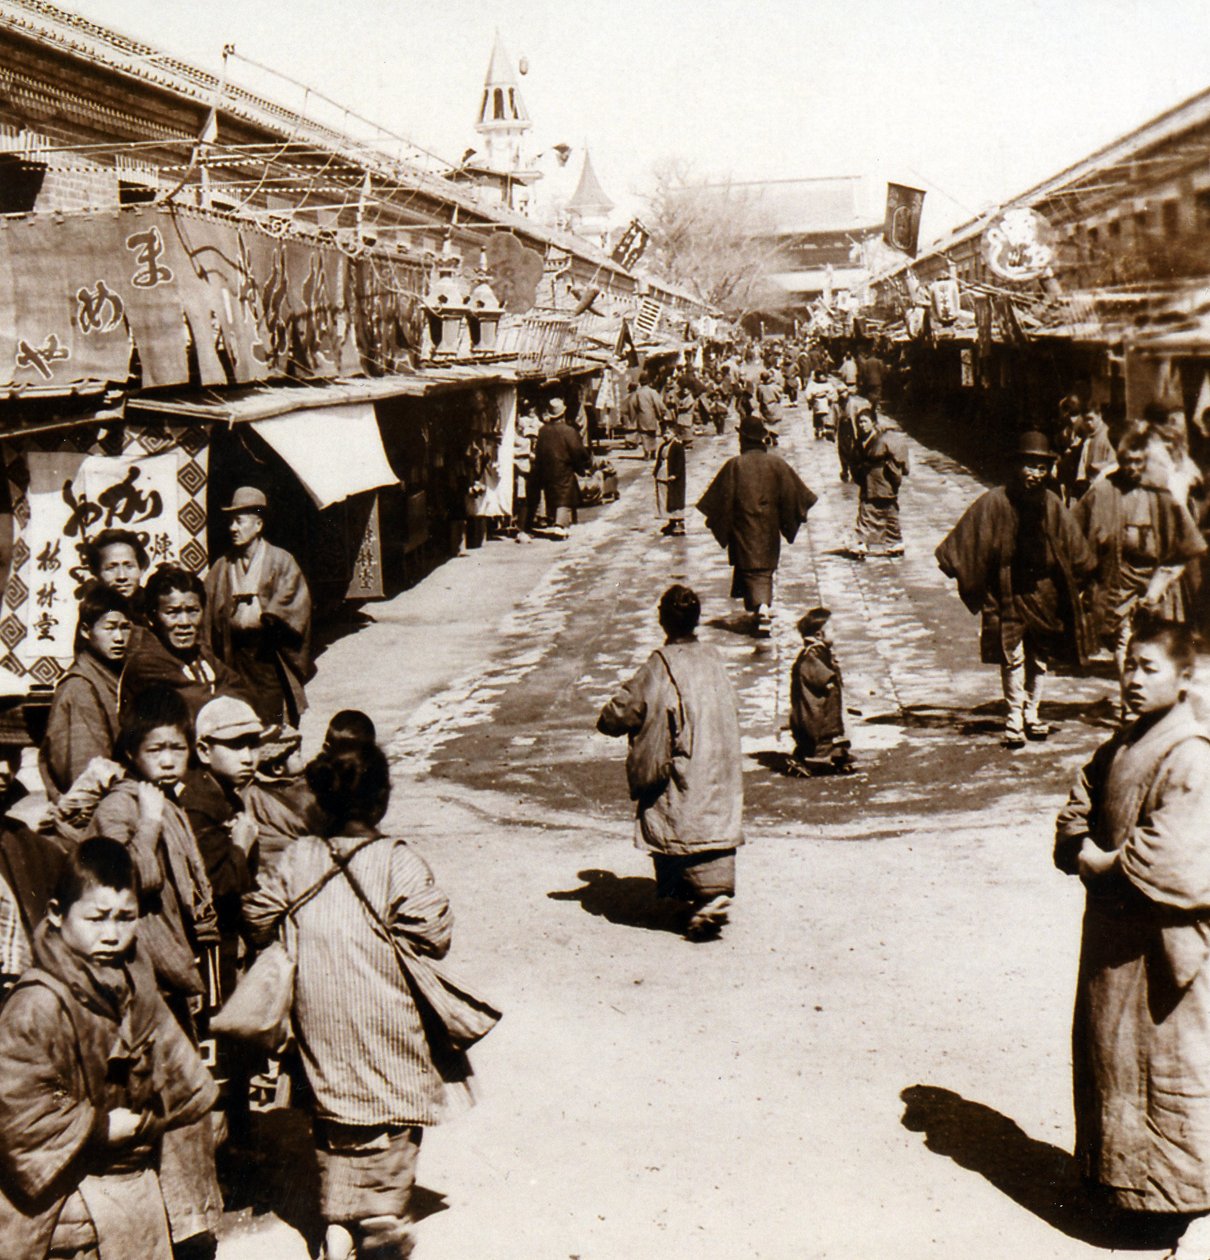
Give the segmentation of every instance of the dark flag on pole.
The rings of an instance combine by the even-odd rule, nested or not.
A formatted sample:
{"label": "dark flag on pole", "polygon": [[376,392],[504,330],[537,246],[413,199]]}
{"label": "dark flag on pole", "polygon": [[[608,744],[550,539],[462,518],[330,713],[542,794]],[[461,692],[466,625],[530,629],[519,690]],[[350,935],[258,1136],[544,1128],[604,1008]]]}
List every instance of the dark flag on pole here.
{"label": "dark flag on pole", "polygon": [[612,253],[612,260],[628,270],[635,266],[641,258],[647,247],[650,237],[649,231],[636,219],[632,219],[619,240]]}
{"label": "dark flag on pole", "polygon": [[888,183],[885,221],[883,234],[885,242],[893,248],[914,257],[917,253],[920,222],[925,191],[919,189],[894,183]]}

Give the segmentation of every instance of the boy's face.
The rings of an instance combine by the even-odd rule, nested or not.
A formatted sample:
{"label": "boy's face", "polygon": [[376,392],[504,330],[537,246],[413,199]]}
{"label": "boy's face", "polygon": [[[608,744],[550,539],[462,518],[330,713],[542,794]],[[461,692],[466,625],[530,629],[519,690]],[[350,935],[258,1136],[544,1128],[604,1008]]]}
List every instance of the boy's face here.
{"label": "boy's face", "polygon": [[99,618],[87,632],[87,640],[95,652],[102,658],[116,663],[125,659],[132,631],[131,621],[119,612],[108,612]]}
{"label": "boy's face", "polygon": [[142,575],[135,549],[126,543],[114,543],[104,548],[98,559],[97,576],[104,585],[115,590],[127,598],[131,597],[139,587]]}
{"label": "boy's face", "polygon": [[1174,661],[1161,642],[1132,642],[1129,647],[1123,674],[1125,701],[1131,712],[1137,716],[1170,708],[1180,700],[1190,681],[1191,671]]}
{"label": "boy's face", "polygon": [[136,771],[147,781],[162,787],[170,787],[179,782],[186,770],[189,754],[188,742],[183,732],[174,727],[160,727],[152,730],[143,741],[134,759]]}
{"label": "boy's face", "polygon": [[121,962],[135,939],[138,917],[138,905],[132,889],[118,890],[97,884],[87,888],[64,914],[53,901],[48,909],[48,918],[59,931],[64,942],[75,954],[101,965],[116,965]]}
{"label": "boy's face", "polygon": [[260,737],[255,734],[248,734],[228,740],[209,739],[199,740],[197,747],[198,758],[216,778],[230,784],[237,789],[246,786],[254,777],[260,758]]}

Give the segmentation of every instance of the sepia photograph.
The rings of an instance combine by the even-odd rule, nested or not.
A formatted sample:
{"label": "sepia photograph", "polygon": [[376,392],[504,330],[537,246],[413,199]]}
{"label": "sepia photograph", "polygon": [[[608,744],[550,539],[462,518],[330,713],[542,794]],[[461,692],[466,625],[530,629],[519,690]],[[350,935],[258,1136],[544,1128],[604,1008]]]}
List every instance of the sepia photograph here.
{"label": "sepia photograph", "polygon": [[1210,1260],[1210,6],[1203,0],[366,0],[0,0],[0,1260]]}

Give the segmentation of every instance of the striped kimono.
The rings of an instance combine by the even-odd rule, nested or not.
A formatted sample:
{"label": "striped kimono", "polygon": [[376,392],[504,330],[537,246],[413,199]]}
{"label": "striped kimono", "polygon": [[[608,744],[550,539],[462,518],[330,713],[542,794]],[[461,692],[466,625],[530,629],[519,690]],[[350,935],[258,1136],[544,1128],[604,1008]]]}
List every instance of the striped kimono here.
{"label": "striped kimono", "polygon": [[[444,1116],[452,1084],[434,1061],[418,1010],[395,955],[346,878],[338,874],[292,914],[286,938],[294,947],[297,964],[293,1016],[297,1043],[320,1120],[361,1127],[435,1124]],[[435,886],[430,869],[403,841],[387,837],[333,837],[332,842],[343,855],[358,850],[348,864],[384,923],[417,953],[439,958],[449,950],[453,918],[446,895]],[[243,897],[244,916],[255,942],[271,940],[290,906],[320,882],[333,865],[326,841],[306,835],[291,843],[273,869],[262,871],[259,888]]]}

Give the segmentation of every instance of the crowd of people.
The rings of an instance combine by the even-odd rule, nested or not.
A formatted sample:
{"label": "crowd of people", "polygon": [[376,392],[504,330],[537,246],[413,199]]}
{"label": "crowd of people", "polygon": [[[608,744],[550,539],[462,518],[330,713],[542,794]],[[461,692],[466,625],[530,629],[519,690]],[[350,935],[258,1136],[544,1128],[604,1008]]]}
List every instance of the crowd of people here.
{"label": "crowd of people", "polygon": [[[231,1171],[250,1166],[254,1099],[285,1086],[311,1119],[327,1260],[409,1255],[409,1204],[422,1132],[470,1100],[468,1048],[500,1015],[437,965],[451,944],[451,909],[427,865],[385,826],[392,780],[371,718],[351,709],[333,716],[320,752],[304,764],[298,727],[310,675],[311,597],[297,562],[265,539],[266,496],[243,486],[224,507],[231,546],[204,580],[172,564],[150,570],[138,535],[107,529],[91,541],[72,666],[57,687],[38,758],[49,807],[36,831],[12,815],[29,728],[13,708],[0,717],[0,1256],[85,1260],[211,1257]],[[1210,1050],[1210,866],[1203,853],[1210,736],[1189,705],[1208,499],[1181,415],[1151,410],[1112,439],[1101,413],[1078,391],[1063,400],[1051,425],[1019,434],[1007,483],[980,495],[937,548],[936,559],[980,622],[982,658],[1001,669],[1008,749],[1050,736],[1040,707],[1047,670],[1113,657],[1119,678],[1116,732],[1084,768],[1058,821],[1055,864],[1084,881],[1088,900],[1074,1037],[1078,1151],[1086,1173],[1121,1208],[1191,1215],[1179,1260],[1210,1253],[1210,1083],[1192,1054]],[[621,417],[654,481],[661,536],[686,532],[688,454],[698,439],[736,435],[740,450],[719,466],[695,506],[728,560],[751,634],[769,635],[782,545],[794,543],[817,498],[777,449],[789,423],[836,449],[836,476],[857,486],[851,558],[903,556],[898,494],[909,469],[908,440],[883,407],[891,370],[877,346],[837,350],[790,340],[632,384]],[[739,708],[721,656],[697,635],[702,604],[689,585],[665,590],[657,611],[665,642],[600,710],[598,730],[625,739],[637,845],[652,857],[657,894],[675,907],[689,940],[716,940],[729,922],[744,831]],[[813,607],[795,622],[802,645],[790,671],[791,776],[853,771],[831,610]],[[568,536],[592,455],[558,397],[518,423],[518,526]]]}

